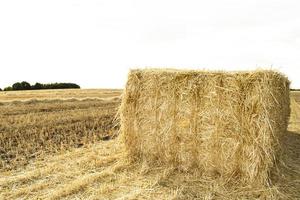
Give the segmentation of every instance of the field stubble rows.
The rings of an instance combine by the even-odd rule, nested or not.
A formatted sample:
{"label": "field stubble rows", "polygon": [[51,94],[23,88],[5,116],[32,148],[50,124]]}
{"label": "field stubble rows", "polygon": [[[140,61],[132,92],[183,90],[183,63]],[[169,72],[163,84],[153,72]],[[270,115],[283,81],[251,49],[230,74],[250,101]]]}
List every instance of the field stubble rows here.
{"label": "field stubble rows", "polygon": [[[73,99],[85,92],[81,91],[77,95],[73,95],[72,99],[53,99],[52,97],[56,95],[57,91],[53,91],[53,93],[47,91],[48,99],[44,100],[32,99],[28,99],[28,90],[23,96],[17,97],[22,100],[17,102],[14,98],[10,102],[3,101],[0,106],[0,169],[10,169],[22,166],[27,164],[32,160],[44,154],[55,153],[70,149],[74,147],[86,146],[102,139],[108,139],[113,136],[114,132],[118,127],[114,123],[117,108],[120,102],[120,91],[117,96],[114,90],[110,93],[105,90],[103,94],[98,94],[98,98],[94,96],[94,90],[87,90],[85,93],[88,98],[82,99]],[[41,93],[45,95],[45,91],[39,91],[37,97]],[[33,91],[30,96],[34,97]]]}

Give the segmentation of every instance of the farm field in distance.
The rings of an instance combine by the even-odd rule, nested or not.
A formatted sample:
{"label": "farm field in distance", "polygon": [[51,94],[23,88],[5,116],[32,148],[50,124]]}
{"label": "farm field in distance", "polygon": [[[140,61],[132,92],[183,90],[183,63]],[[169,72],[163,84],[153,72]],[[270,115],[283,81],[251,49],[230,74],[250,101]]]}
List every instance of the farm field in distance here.
{"label": "farm field in distance", "polygon": [[[247,195],[245,191],[233,191],[229,194],[223,194],[219,192],[223,186],[216,183],[210,188],[205,188],[205,184],[195,181],[192,176],[188,179],[177,174],[172,174],[172,170],[166,170],[143,168],[132,166],[128,167],[123,159],[123,153],[118,140],[118,122],[115,117],[120,103],[122,90],[97,89],[85,90],[73,89],[69,90],[51,90],[0,92],[0,199],[193,199],[199,197],[199,188],[204,191],[201,195],[207,199],[231,199],[236,196]],[[282,177],[273,176],[274,181],[287,199],[295,199],[300,196],[300,92],[291,92],[291,113],[288,131],[282,140],[284,163],[279,163],[278,167],[282,172]],[[180,182],[180,188],[176,183]]]}
{"label": "farm field in distance", "polygon": [[22,101],[35,100],[40,100],[61,99],[59,100],[74,99],[80,100],[85,99],[92,99],[90,98],[96,99],[100,99],[113,97],[117,97],[121,94],[122,90],[118,89],[57,89],[53,90],[32,90],[1,92],[0,93],[0,102]]}

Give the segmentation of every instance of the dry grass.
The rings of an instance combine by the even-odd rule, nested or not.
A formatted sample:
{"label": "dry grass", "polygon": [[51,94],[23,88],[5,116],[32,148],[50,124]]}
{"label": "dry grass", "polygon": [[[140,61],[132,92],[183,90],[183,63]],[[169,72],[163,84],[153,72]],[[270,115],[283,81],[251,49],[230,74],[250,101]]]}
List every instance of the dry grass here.
{"label": "dry grass", "polygon": [[[281,199],[298,199],[300,195],[300,125],[300,116],[294,113],[300,113],[300,102],[291,102],[292,113],[289,126],[289,132],[286,133],[281,141],[283,147],[284,155],[281,162],[277,166],[281,172],[280,176],[276,173],[271,177],[274,184],[272,190],[277,190],[280,192],[279,197],[268,196],[268,191],[263,191],[259,188],[243,188],[239,190],[228,190],[224,192],[224,185],[220,184],[217,180],[205,179],[200,180],[195,178],[192,174],[179,173],[170,168],[150,168],[146,165],[134,164],[128,163],[124,157],[124,153],[119,143],[119,139],[107,141],[101,141],[89,146],[74,149],[67,152],[62,152],[57,155],[48,155],[44,157],[39,157],[36,161],[31,163],[24,168],[0,172],[0,199],[208,199],[275,199],[281,197]],[[300,93],[293,93],[291,96],[293,101],[295,95],[300,97]],[[271,195],[273,191],[269,191]]]}
{"label": "dry grass", "polygon": [[[36,158],[44,154],[55,153],[69,149],[73,147],[78,147],[90,144],[113,135],[113,131],[118,127],[114,127],[113,121],[116,113],[116,109],[120,101],[118,97],[120,93],[105,91],[105,94],[98,95],[98,98],[94,98],[94,93],[88,93],[95,90],[85,90],[84,92],[77,90],[80,94],[72,95],[68,89],[65,95],[73,99],[66,100],[57,100],[53,99],[57,92],[62,93],[61,91],[50,91],[36,91],[36,97],[34,92],[30,91],[30,98],[35,98],[42,93],[47,93],[49,99],[45,100],[27,99],[29,92],[17,92],[21,95],[17,98],[15,97],[9,102],[5,100],[0,106],[0,169],[9,169],[24,165]],[[85,93],[85,100],[80,100],[76,99]],[[15,101],[15,99],[20,99],[23,101]],[[0,96],[0,101],[4,100]]]}

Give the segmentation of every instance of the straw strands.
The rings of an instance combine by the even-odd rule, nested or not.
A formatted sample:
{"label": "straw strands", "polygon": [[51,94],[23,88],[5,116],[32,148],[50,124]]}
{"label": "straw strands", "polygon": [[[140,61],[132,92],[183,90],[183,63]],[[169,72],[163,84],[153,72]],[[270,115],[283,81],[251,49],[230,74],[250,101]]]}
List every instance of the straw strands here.
{"label": "straw strands", "polygon": [[179,172],[192,173],[197,177],[209,177],[229,185],[235,185],[240,187],[255,186],[270,186],[270,171],[276,162],[276,158],[280,155],[280,149],[279,140],[286,131],[290,112],[289,101],[289,81],[285,76],[275,71],[261,70],[250,72],[226,72],[190,71],[167,69],[146,69],[144,70],[132,70],[129,75],[120,110],[121,126],[121,136],[124,143],[127,156],[132,162],[142,163],[148,166],[163,166],[167,168],[172,168]]}

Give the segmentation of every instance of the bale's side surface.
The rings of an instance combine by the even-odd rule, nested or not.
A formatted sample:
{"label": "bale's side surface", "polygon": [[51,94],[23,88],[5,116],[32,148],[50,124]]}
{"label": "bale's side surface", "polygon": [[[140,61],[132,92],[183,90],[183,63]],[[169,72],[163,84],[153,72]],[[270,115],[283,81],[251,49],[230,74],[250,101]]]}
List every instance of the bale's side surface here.
{"label": "bale's side surface", "polygon": [[248,184],[267,184],[270,168],[274,165],[276,153],[279,147],[278,139],[286,130],[290,111],[289,104],[289,82],[287,78],[279,73],[274,71],[232,72],[187,71],[175,70],[144,69],[146,70],[132,70],[129,75],[120,110],[122,135],[128,155],[132,160],[144,162],[150,165],[157,165],[176,168],[185,171],[196,171],[204,175],[221,177],[225,180]]}

